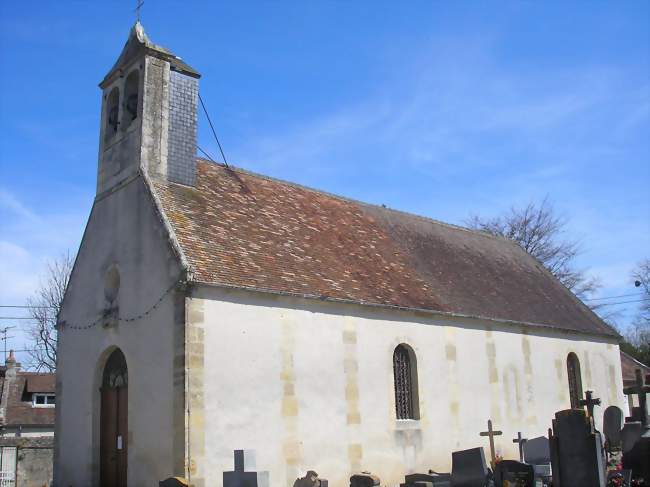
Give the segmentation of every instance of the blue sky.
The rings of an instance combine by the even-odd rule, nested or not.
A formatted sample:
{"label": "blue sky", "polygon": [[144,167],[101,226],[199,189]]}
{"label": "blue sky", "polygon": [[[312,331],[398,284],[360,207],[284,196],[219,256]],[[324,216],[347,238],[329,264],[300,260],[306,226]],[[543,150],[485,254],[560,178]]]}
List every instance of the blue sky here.
{"label": "blue sky", "polygon": [[[568,237],[580,239],[584,252],[577,263],[602,279],[601,297],[634,292],[629,272],[650,251],[650,2],[445,2],[423,1],[397,2],[217,2],[145,0],[141,21],[152,40],[173,50],[202,73],[201,90],[231,164],[347,196],[460,224],[472,214],[492,216],[546,195],[570,222]],[[118,56],[134,19],[134,2],[41,2],[0,2],[0,304],[21,304],[34,291],[46,261],[67,249],[76,250],[94,195],[97,158],[100,94],[97,84]],[[216,157],[218,152],[205,120],[200,120],[199,144]],[[636,303],[620,306],[619,322],[624,326],[634,314]],[[11,345],[21,347],[19,333]]]}

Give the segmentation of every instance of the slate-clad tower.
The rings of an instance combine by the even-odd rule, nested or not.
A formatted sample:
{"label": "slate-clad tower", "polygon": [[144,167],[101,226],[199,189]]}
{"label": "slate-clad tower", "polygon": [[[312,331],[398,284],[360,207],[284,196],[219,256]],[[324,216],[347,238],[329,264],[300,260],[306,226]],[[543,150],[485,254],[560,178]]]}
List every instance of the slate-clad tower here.
{"label": "slate-clad tower", "polygon": [[135,175],[141,169],[152,178],[163,178],[186,185],[194,185],[196,176],[196,137],[198,82],[200,74],[168,50],[151,42],[138,21],[133,27],[123,50],[115,64],[99,85],[103,91],[97,186],[98,195],[112,189]]}

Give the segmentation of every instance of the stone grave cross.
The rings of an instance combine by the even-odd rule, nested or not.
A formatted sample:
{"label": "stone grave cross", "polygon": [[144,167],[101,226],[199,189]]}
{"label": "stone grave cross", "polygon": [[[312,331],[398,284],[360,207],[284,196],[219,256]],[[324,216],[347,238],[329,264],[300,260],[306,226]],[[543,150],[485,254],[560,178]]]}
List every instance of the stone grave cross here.
{"label": "stone grave cross", "polygon": [[600,406],[601,402],[600,398],[593,398],[593,391],[586,390],[585,395],[585,399],[579,400],[579,405],[583,407],[586,406],[587,408],[588,416],[591,420],[593,425],[593,411],[595,406]]}
{"label": "stone grave cross", "polygon": [[494,466],[496,463],[496,459],[494,443],[494,436],[498,436],[503,434],[502,431],[497,431],[493,430],[493,426],[490,418],[488,421],[488,431],[480,432],[480,436],[488,436],[489,438],[490,447],[492,464]]}
{"label": "stone grave cross", "polygon": [[523,438],[521,432],[518,432],[517,438],[513,439],[513,443],[518,443],[520,462],[524,463],[523,462],[525,461],[524,456],[524,445],[527,441],[527,438]]}
{"label": "stone grave cross", "polygon": [[234,470],[229,472],[223,472],[223,487],[268,487],[268,472],[246,471],[247,467],[251,469],[255,469],[255,454],[253,450],[234,450]]}
{"label": "stone grave cross", "polygon": [[645,384],[644,378],[641,369],[635,369],[636,382],[635,385],[623,389],[624,394],[629,395],[636,394],[638,398],[640,413],[640,417],[639,419],[644,427],[648,426],[647,398],[645,394],[650,393],[650,385]]}

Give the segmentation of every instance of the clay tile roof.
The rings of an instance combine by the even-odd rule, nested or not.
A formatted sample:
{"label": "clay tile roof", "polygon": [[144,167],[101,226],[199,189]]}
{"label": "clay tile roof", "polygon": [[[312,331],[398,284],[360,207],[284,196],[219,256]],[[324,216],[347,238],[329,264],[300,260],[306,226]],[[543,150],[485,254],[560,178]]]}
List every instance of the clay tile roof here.
{"label": "clay tile roof", "polygon": [[620,353],[621,361],[621,365],[623,380],[625,385],[636,383],[636,379],[635,370],[640,368],[644,376],[650,375],[650,367],[647,366],[635,359],[631,356],[622,351]]}
{"label": "clay tile roof", "polygon": [[18,371],[15,378],[1,377],[3,393],[8,393],[4,424],[9,425],[54,425],[55,419],[55,408],[41,408],[32,406],[32,392],[55,393],[56,374],[23,372]]}
{"label": "clay tile roof", "polygon": [[198,282],[372,304],[421,309],[549,326],[565,329],[614,336],[618,335],[578,300],[537,262],[513,242],[418,216],[350,200],[289,183],[199,160],[196,188],[158,180],[153,182],[154,191]]}

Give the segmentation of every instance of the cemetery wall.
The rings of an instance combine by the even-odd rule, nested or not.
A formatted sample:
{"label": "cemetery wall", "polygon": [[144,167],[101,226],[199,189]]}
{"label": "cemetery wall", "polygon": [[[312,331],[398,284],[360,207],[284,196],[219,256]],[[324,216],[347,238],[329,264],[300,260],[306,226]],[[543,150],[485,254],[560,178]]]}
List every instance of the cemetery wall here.
{"label": "cemetery wall", "polygon": [[102,322],[88,329],[74,330],[70,326],[84,326],[98,319],[107,306],[104,281],[108,269],[116,265],[120,276],[117,302],[120,317],[126,318],[136,316],[152,306],[179,276],[179,267],[143,180],[138,177],[127,182],[94,204],[70,282],[60,319],[68,323],[60,330],[58,356],[55,463],[56,485],[69,486],[99,485],[99,392],[104,364],[116,346],[125,354],[128,368],[128,485],[152,485],[153,481],[184,473],[184,411],[183,316],[184,298],[174,300],[174,293],[168,294],[151,314],[129,323],[121,322],[104,327]]}
{"label": "cemetery wall", "polygon": [[[451,451],[483,445],[489,457],[487,439],[479,436],[490,418],[504,434],[495,439],[498,451],[509,458],[517,458],[517,446],[511,441],[520,430],[525,437],[545,436],[556,411],[570,407],[566,363],[568,352],[576,352],[581,363],[583,390],[592,389],[603,401],[597,421],[597,426],[607,405],[623,406],[619,348],[613,339],[501,323],[327,302],[200,286],[188,300],[188,307],[201,311],[196,317],[202,343],[192,343],[202,368],[189,385],[188,396],[197,398],[196,427],[189,430],[193,464],[201,465],[201,481],[209,479],[208,485],[221,486],[222,472],[233,469],[233,449],[256,449],[257,470],[270,472],[271,486],[289,486],[309,468],[316,471],[333,485],[343,487],[352,471],[368,470],[382,478],[382,485],[398,485],[406,472],[450,471]],[[396,346],[403,342],[413,348],[417,359],[420,419],[399,421],[395,419],[392,354]]]}

